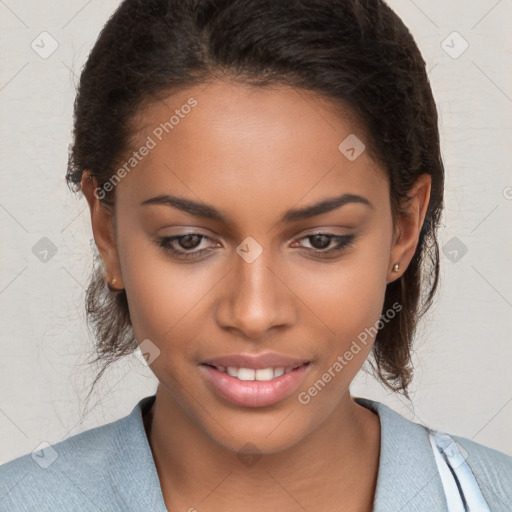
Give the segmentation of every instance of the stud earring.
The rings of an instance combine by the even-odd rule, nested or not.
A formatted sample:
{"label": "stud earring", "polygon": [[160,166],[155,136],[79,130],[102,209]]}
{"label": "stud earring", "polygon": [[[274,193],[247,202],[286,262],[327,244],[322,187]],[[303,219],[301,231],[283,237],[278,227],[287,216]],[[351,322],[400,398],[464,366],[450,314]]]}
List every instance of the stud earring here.
{"label": "stud earring", "polygon": [[118,289],[113,286],[117,281],[117,279],[116,277],[112,277],[111,280],[108,276],[107,279],[107,285],[110,291],[116,292],[124,290],[122,289]]}
{"label": "stud earring", "polygon": [[399,268],[399,264],[397,262],[393,267],[393,271],[396,272],[398,272]]}

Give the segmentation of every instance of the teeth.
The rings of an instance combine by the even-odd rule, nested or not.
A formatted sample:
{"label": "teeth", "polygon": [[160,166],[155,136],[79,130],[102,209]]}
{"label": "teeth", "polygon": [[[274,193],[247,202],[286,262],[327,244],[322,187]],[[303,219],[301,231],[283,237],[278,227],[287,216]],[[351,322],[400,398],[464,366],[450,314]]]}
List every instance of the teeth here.
{"label": "teeth", "polygon": [[258,381],[268,381],[274,378],[274,370],[271,368],[267,368],[265,369],[257,369],[255,372],[255,379]]}
{"label": "teeth", "polygon": [[255,373],[256,373],[254,369],[240,368],[238,371],[238,376],[237,376],[239,380],[249,381],[250,380],[255,380]]}
{"label": "teeth", "polygon": [[[286,368],[281,367],[258,369],[257,370],[246,368],[228,367],[218,366],[217,370],[224,372],[231,376],[243,381],[268,381],[281,376],[292,371],[294,367]],[[295,366],[297,368],[302,365]]]}
{"label": "teeth", "polygon": [[274,369],[274,377],[276,377],[280,376],[284,374],[284,369],[283,367],[279,367]]}

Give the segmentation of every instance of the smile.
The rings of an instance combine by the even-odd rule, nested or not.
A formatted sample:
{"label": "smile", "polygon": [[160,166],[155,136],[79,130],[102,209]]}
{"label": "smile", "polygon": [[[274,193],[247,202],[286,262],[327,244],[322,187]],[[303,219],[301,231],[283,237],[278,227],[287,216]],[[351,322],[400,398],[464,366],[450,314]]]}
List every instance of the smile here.
{"label": "smile", "polygon": [[198,366],[208,388],[216,395],[218,399],[225,400],[235,405],[254,408],[269,406],[277,403],[288,397],[300,387],[310,370],[310,362],[284,367],[285,366],[252,368],[220,365],[216,366],[209,363],[204,363]]}

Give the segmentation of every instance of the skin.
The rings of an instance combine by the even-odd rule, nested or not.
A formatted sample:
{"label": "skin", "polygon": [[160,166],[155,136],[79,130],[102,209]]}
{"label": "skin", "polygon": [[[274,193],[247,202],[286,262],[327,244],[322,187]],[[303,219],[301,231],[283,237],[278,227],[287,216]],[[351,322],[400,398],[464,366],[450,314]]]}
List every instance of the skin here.
{"label": "skin", "polygon": [[[354,402],[348,387],[370,352],[373,339],[305,406],[298,401],[297,392],[308,390],[364,330],[380,319],[387,284],[400,277],[413,257],[430,196],[430,176],[422,175],[413,187],[407,211],[393,230],[387,177],[365,151],[354,161],[349,161],[337,147],[352,132],[364,140],[361,130],[327,100],[308,92],[286,87],[261,88],[221,81],[189,87],[148,107],[141,115],[134,147],[141,146],[154,129],[192,96],[199,104],[117,185],[114,215],[101,205],[93,192],[97,184],[85,174],[81,185],[89,205],[94,236],[108,275],[116,278],[115,287],[126,289],[134,331],[139,341],[150,339],[161,352],[150,366],[159,382],[154,405],[145,422],[166,505],[169,510],[235,511],[262,511],[271,509],[283,511],[316,510],[372,511],[381,446],[379,416]],[[197,366],[209,357],[239,353],[259,354],[270,350],[312,362],[301,388],[273,406],[255,408],[235,406],[214,394]],[[314,217],[287,224],[278,222],[284,211],[345,193],[359,194],[370,200],[373,209],[354,202]],[[139,205],[146,199],[166,193],[201,201],[225,212],[230,224],[189,214],[167,205]],[[188,252],[211,249],[206,258],[179,260],[154,243],[161,236],[186,235],[190,230],[209,238],[173,247]],[[355,243],[332,257],[313,256],[312,252],[326,247],[306,237],[317,229],[337,235],[356,234]],[[252,236],[264,251],[250,264],[234,251],[247,236]],[[257,457],[251,465],[244,464],[236,454],[249,442],[256,447]],[[397,261],[401,270],[391,271]],[[335,238],[327,248],[337,247]]]}

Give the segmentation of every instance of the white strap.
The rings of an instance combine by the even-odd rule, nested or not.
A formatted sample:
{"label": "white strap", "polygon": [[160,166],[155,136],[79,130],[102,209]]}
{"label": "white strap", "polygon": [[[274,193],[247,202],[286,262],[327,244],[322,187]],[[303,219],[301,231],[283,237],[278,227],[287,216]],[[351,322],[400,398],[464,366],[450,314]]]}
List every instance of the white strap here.
{"label": "white strap", "polygon": [[460,451],[458,446],[449,435],[429,429],[429,438],[445,492],[448,508],[448,512],[490,512],[490,509],[483,496],[471,469]]}

